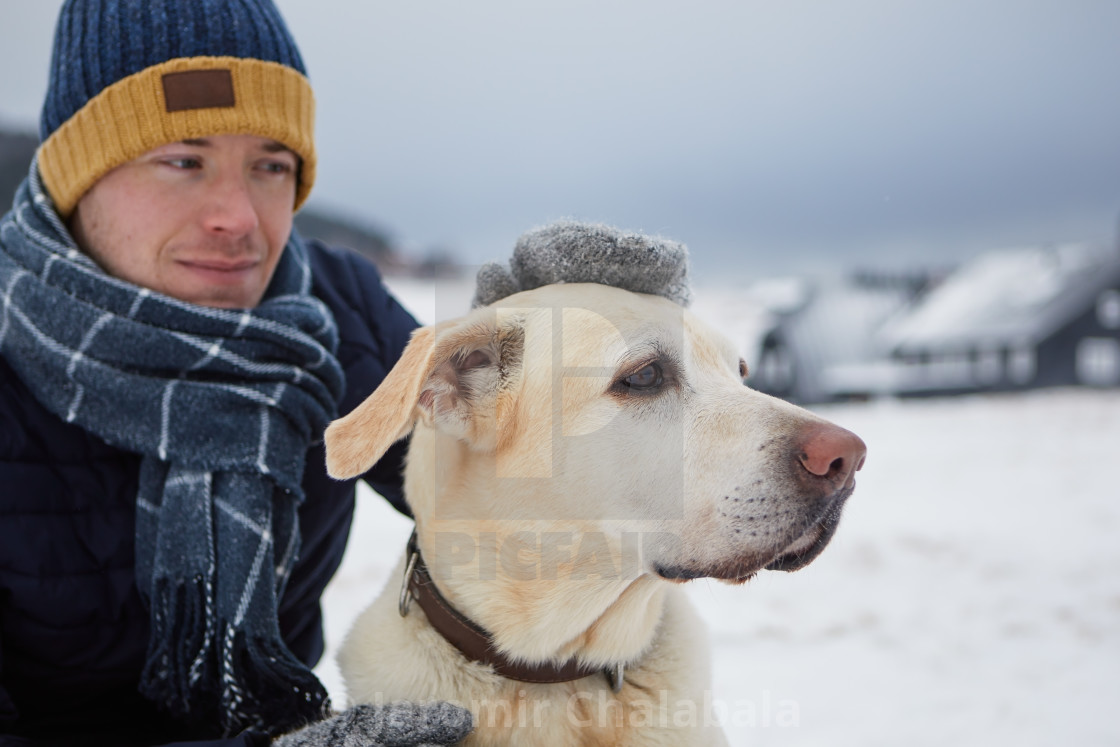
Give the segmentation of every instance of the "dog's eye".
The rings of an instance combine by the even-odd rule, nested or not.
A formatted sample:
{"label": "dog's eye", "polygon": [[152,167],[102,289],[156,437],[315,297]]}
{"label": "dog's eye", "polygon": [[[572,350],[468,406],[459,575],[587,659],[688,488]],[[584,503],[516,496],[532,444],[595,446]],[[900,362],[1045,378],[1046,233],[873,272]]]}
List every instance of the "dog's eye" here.
{"label": "dog's eye", "polygon": [[657,363],[652,363],[645,366],[636,372],[622,379],[621,383],[627,388],[632,390],[645,391],[658,388],[663,384],[664,379],[661,367]]}
{"label": "dog's eye", "polygon": [[745,379],[749,376],[749,371],[748,367],[746,363],[743,359],[739,359],[739,375],[741,379]]}

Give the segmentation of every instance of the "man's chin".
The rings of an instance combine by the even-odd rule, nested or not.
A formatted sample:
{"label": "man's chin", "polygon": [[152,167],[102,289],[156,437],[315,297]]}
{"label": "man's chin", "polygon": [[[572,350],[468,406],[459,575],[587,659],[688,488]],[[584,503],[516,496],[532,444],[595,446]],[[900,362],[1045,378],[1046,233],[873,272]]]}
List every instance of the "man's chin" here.
{"label": "man's chin", "polygon": [[236,271],[224,271],[201,267],[179,266],[175,277],[162,292],[179,300],[206,307],[231,309],[252,308],[260,304],[266,285],[260,276],[260,268],[248,268]]}

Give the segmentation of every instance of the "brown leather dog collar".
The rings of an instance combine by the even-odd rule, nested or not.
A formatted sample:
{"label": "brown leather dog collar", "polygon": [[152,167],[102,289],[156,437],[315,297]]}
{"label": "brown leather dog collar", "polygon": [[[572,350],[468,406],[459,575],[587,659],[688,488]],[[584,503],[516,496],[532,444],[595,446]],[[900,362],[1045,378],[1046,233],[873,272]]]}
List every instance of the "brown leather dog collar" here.
{"label": "brown leather dog collar", "polygon": [[432,580],[418,547],[415,530],[408,543],[406,552],[407,562],[399,603],[400,615],[407,616],[411,601],[416,601],[424,612],[433,628],[468,659],[491,666],[496,673],[506,678],[527,683],[555,683],[571,681],[600,673],[604,674],[613,692],[620,692],[624,678],[624,668],[621,663],[609,668],[598,668],[582,664],[575,659],[560,663],[528,664],[512,660],[497,650],[489,633],[456,610],[442,595]]}

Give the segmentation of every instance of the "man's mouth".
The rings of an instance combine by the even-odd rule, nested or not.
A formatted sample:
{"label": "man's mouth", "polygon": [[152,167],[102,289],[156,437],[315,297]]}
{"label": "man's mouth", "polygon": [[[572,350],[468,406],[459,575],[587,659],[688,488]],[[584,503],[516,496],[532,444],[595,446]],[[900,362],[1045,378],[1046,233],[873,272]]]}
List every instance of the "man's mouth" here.
{"label": "man's mouth", "polygon": [[258,260],[249,258],[235,260],[217,259],[189,259],[177,260],[181,266],[193,273],[218,284],[240,282],[258,266]]}

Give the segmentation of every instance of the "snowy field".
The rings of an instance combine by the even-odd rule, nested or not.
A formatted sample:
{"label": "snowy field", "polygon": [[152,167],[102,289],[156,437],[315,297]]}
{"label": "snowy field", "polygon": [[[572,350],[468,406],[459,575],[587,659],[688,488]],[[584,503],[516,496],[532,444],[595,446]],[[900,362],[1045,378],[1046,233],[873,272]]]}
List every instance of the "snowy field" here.
{"label": "snowy field", "polygon": [[[796,574],[765,572],[744,586],[731,587],[712,581],[692,582],[688,592],[710,628],[714,673],[712,696],[733,745],[840,747],[1120,746],[1120,521],[1120,391],[1058,390],[1027,394],[920,401],[884,401],[814,409],[862,436],[870,452],[836,537],[820,559]],[[380,590],[403,550],[411,525],[372,493],[360,493],[356,524],[344,566],[325,595],[329,651],[318,671],[339,706],[346,698],[332,656],[354,617]],[[424,322],[466,309],[469,288],[441,289],[438,297],[425,285],[396,283],[397,294]],[[696,310],[726,314],[710,321],[730,331],[736,326],[734,296],[708,292]]]}

